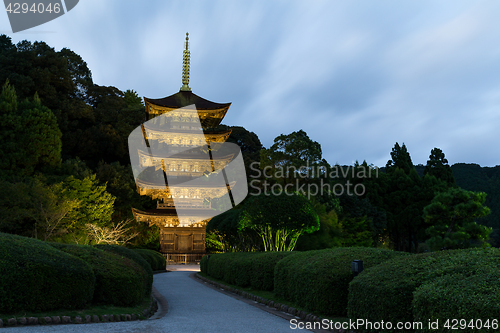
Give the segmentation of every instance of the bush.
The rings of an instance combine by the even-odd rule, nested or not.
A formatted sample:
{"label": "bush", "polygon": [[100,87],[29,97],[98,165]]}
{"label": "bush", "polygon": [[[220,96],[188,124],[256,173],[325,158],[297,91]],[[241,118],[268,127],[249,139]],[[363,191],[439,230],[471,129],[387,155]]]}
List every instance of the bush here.
{"label": "bush", "polygon": [[128,258],[132,260],[138,264],[143,268],[144,296],[148,296],[151,294],[153,279],[153,272],[151,267],[149,263],[140,255],[136,252],[130,249],[117,245],[98,244],[94,246],[102,250],[114,253],[120,256]]}
{"label": "bush", "polygon": [[299,252],[291,252],[265,252],[261,253],[252,261],[251,272],[252,272],[251,277],[250,283],[252,288],[260,290],[266,290],[271,291],[274,289],[275,271],[275,267],[278,262],[287,256],[296,254]]}
{"label": "bush", "polygon": [[363,260],[364,268],[370,268],[395,257],[407,256],[407,253],[373,248],[354,247],[350,248],[339,248],[302,252],[285,258],[277,263],[274,274],[275,278],[274,293],[278,296],[293,302],[311,311],[334,315],[343,316],[347,315],[348,291],[349,282],[353,281],[353,274],[351,268],[352,261],[356,259]]}
{"label": "bush", "polygon": [[[414,293],[419,296],[415,304],[415,312],[420,318],[426,313],[422,308],[423,304],[429,301],[433,296],[426,284],[434,282],[438,288],[442,283],[449,282],[451,278],[443,278],[448,275],[463,276],[460,283],[465,286],[469,280],[473,282],[475,278],[466,279],[467,276],[478,275],[477,279],[481,279],[480,274],[485,266],[498,267],[500,263],[500,249],[484,249],[451,250],[421,254],[391,260],[366,270],[350,283],[349,289],[348,316],[352,318],[363,318],[374,322],[381,320],[395,322],[413,321],[413,305]],[[438,316],[441,312],[437,308],[426,310]],[[449,291],[458,291],[457,287],[450,286]],[[460,312],[455,312],[453,318],[459,318]],[[458,294],[448,296],[458,298]],[[460,303],[452,305],[460,308]],[[449,302],[445,306],[452,306]],[[468,288],[475,288],[473,285]]]}
{"label": "bush", "polygon": [[273,290],[274,284],[274,268],[277,262],[285,257],[295,253],[296,252],[243,252],[239,253],[232,253],[212,254],[208,260],[205,256],[200,264],[200,268],[202,272],[206,273],[210,276],[241,287],[246,287],[250,286],[255,289],[262,290]]}
{"label": "bush", "polygon": [[144,294],[144,285],[142,271],[142,267],[133,260],[90,246],[84,245],[73,245],[57,243],[49,243],[51,246],[78,257],[86,261],[92,267],[96,279],[93,297],[93,303],[98,304],[108,304],[118,306],[130,306],[138,304],[143,300]]}
{"label": "bush", "polygon": [[[448,319],[457,318],[465,321],[459,322],[460,332],[491,332],[492,319],[500,319],[500,287],[498,283],[500,279],[500,273],[497,267],[482,267],[474,275],[462,274],[452,274],[443,276],[416,289],[413,296],[413,310],[414,320],[427,323],[429,319],[432,323],[439,319],[438,329],[429,329],[428,325],[423,325],[423,329],[417,332],[450,332],[444,325]],[[486,322],[490,322],[490,328],[481,329]],[[471,327],[466,326],[472,321],[475,326]],[[460,327],[463,323],[467,324]]]}
{"label": "bush", "polygon": [[[208,275],[217,279],[223,280],[231,284],[235,284],[236,277],[238,273],[235,272],[240,269],[241,265],[235,267],[236,263],[240,261],[245,257],[252,253],[246,252],[232,252],[234,253],[229,253],[211,254],[209,259],[207,263],[208,269]],[[243,278],[238,282],[243,286],[249,285],[245,281],[245,277],[241,277]]]}
{"label": "bush", "polygon": [[79,258],[58,250],[39,240],[19,236],[0,233],[0,313],[14,313],[20,311],[31,311],[38,312],[56,309],[78,309],[83,308],[91,302],[95,284],[95,277],[89,264]]}
{"label": "bush", "polygon": [[158,252],[153,250],[145,249],[133,249],[133,252],[134,251],[143,257],[150,265],[153,271],[162,270],[166,270],[166,260],[164,256]]}
{"label": "bush", "polygon": [[205,255],[201,258],[200,263],[200,272],[206,274],[207,274],[207,263],[209,259],[208,259],[210,255]]}

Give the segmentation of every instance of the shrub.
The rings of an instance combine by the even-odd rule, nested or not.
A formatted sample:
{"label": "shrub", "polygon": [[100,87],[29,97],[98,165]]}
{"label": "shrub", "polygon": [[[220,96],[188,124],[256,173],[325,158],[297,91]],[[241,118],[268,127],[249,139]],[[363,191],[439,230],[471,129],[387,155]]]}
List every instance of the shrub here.
{"label": "shrub", "polygon": [[151,294],[153,279],[153,272],[151,267],[149,263],[140,255],[136,252],[130,249],[117,245],[99,244],[94,246],[102,250],[114,253],[120,256],[125,257],[132,260],[138,264],[143,268],[144,295],[144,296],[148,296]]}
{"label": "shrub", "polygon": [[58,250],[39,240],[19,236],[0,233],[0,313],[14,313],[20,311],[45,311],[62,308],[67,309],[77,309],[82,308],[89,304],[92,299],[95,283],[95,277],[89,264],[79,258]]}
{"label": "shrub", "polygon": [[274,274],[275,278],[274,291],[277,297],[282,297],[312,311],[328,314],[343,316],[347,315],[348,290],[349,282],[353,281],[353,274],[351,268],[352,261],[356,259],[363,260],[364,268],[369,268],[395,257],[407,256],[407,253],[375,248],[351,247],[353,248],[338,248],[303,252],[285,258],[277,263]]}
{"label": "shrub", "polygon": [[284,258],[298,253],[298,252],[288,252],[265,252],[261,253],[252,261],[251,266],[251,278],[250,283],[252,288],[260,290],[265,290],[272,291],[274,288],[275,271],[275,267],[278,262]]}
{"label": "shrub", "polygon": [[243,287],[253,286],[252,288],[260,290],[273,290],[274,284],[274,268],[277,262],[283,258],[296,252],[243,252],[239,253],[231,253],[211,254],[209,260],[205,259],[200,263],[200,269],[208,271],[209,275],[215,278],[223,280],[228,283]]}
{"label": "shrub", "polygon": [[[424,285],[434,282],[438,288],[443,283],[453,281],[443,276],[451,275],[464,277],[459,284],[466,285],[468,281],[472,282],[476,279],[481,279],[480,273],[485,266],[498,267],[500,263],[500,249],[481,249],[453,250],[420,254],[391,260],[366,270],[350,283],[349,289],[348,316],[352,318],[363,318],[374,322],[381,320],[395,322],[413,321],[413,305],[414,293],[419,296],[415,304],[415,312],[421,319],[425,312],[422,309],[423,304],[430,301],[434,294],[429,291],[432,286],[425,287]],[[437,309],[432,308],[428,313],[437,315],[442,313]],[[465,277],[477,274],[479,277],[467,279]],[[460,307],[459,303],[452,305]],[[460,313],[454,313],[454,318]],[[449,287],[455,290],[457,287]],[[457,294],[450,297],[458,297]],[[446,306],[451,306],[449,302]],[[472,286],[468,288],[476,288]]]}
{"label": "shrub", "polygon": [[158,252],[153,250],[147,249],[133,249],[133,251],[134,251],[140,255],[150,264],[153,271],[161,270],[165,270],[166,268],[166,260],[164,256]]}
{"label": "shrub", "polygon": [[143,300],[144,293],[142,267],[133,260],[90,246],[84,245],[73,245],[57,243],[50,243],[51,246],[78,257],[86,261],[92,267],[96,279],[95,288],[93,296],[93,303],[98,304],[108,304],[118,306],[130,306],[138,304]]}
{"label": "shrub", "polygon": [[205,274],[207,274],[207,265],[209,258],[210,255],[204,255],[200,261],[200,271]]}
{"label": "shrub", "polygon": [[[232,253],[226,253],[214,254],[210,255],[210,259],[208,261],[208,274],[212,277],[222,280],[235,285],[235,276],[239,273],[235,273],[235,271],[239,270],[241,266],[235,267],[235,263],[242,260],[242,259],[250,254],[249,252],[239,253],[234,252]],[[239,282],[245,285],[244,278]]]}
{"label": "shrub", "polygon": [[[448,319],[457,318],[464,321],[459,323],[460,332],[491,332],[492,320],[500,318],[500,287],[498,283],[500,279],[500,273],[497,266],[493,267],[487,266],[479,269],[474,275],[464,274],[452,274],[443,276],[421,286],[416,289],[413,296],[413,310],[414,320],[427,323],[429,319],[432,322],[439,321],[438,329],[429,329],[428,325],[424,325],[422,330],[417,332],[450,332],[444,325]],[[489,321],[490,327],[483,326]],[[474,326],[469,326],[471,319]],[[454,323],[450,321],[451,326]]]}

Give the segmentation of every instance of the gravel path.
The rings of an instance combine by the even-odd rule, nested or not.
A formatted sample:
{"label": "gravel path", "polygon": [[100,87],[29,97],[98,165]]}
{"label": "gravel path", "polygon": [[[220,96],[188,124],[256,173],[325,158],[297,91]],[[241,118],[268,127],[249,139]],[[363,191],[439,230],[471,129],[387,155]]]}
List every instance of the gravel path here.
{"label": "gravel path", "polygon": [[60,325],[48,326],[35,326],[0,328],[0,333],[21,332],[61,332],[123,333],[142,332],[146,333],[165,332],[218,332],[291,332],[290,323],[286,320],[278,317],[245,303],[211,289],[189,277],[192,271],[174,271],[166,273],[154,275],[154,287],[167,299],[169,307],[168,312],[163,318],[140,321],[104,323]]}

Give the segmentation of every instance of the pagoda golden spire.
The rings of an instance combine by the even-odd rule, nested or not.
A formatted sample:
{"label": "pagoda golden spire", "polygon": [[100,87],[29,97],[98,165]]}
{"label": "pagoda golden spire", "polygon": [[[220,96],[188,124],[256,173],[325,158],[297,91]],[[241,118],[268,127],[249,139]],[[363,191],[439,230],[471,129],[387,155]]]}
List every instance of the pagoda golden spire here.
{"label": "pagoda golden spire", "polygon": [[183,52],[183,69],[182,82],[183,84],[179,91],[191,91],[191,89],[189,86],[190,63],[189,39],[189,33],[186,33],[185,49]]}

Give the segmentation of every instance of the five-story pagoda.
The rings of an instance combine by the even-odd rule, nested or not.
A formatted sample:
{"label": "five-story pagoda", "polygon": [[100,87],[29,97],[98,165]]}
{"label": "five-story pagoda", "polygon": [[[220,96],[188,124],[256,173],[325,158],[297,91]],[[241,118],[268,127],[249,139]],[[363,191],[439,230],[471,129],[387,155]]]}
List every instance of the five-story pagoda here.
{"label": "five-story pagoda", "polygon": [[[188,33],[186,38],[183,63],[182,87],[178,93],[159,99],[144,98],[146,115],[146,122],[132,132],[129,138],[129,149],[138,192],[159,200],[156,209],[144,211],[133,209],[133,214],[137,221],[160,226],[160,251],[166,255],[168,260],[181,261],[197,261],[205,252],[205,227],[210,218],[230,208],[239,202],[246,196],[246,192],[236,196],[231,192],[236,182],[236,174],[241,173],[242,163],[234,164],[241,159],[241,151],[230,144],[225,142],[232,131],[214,131],[226,114],[232,103],[215,103],[198,96],[191,92],[189,85],[190,57]],[[233,163],[231,170],[239,172],[227,172],[224,168]]]}

